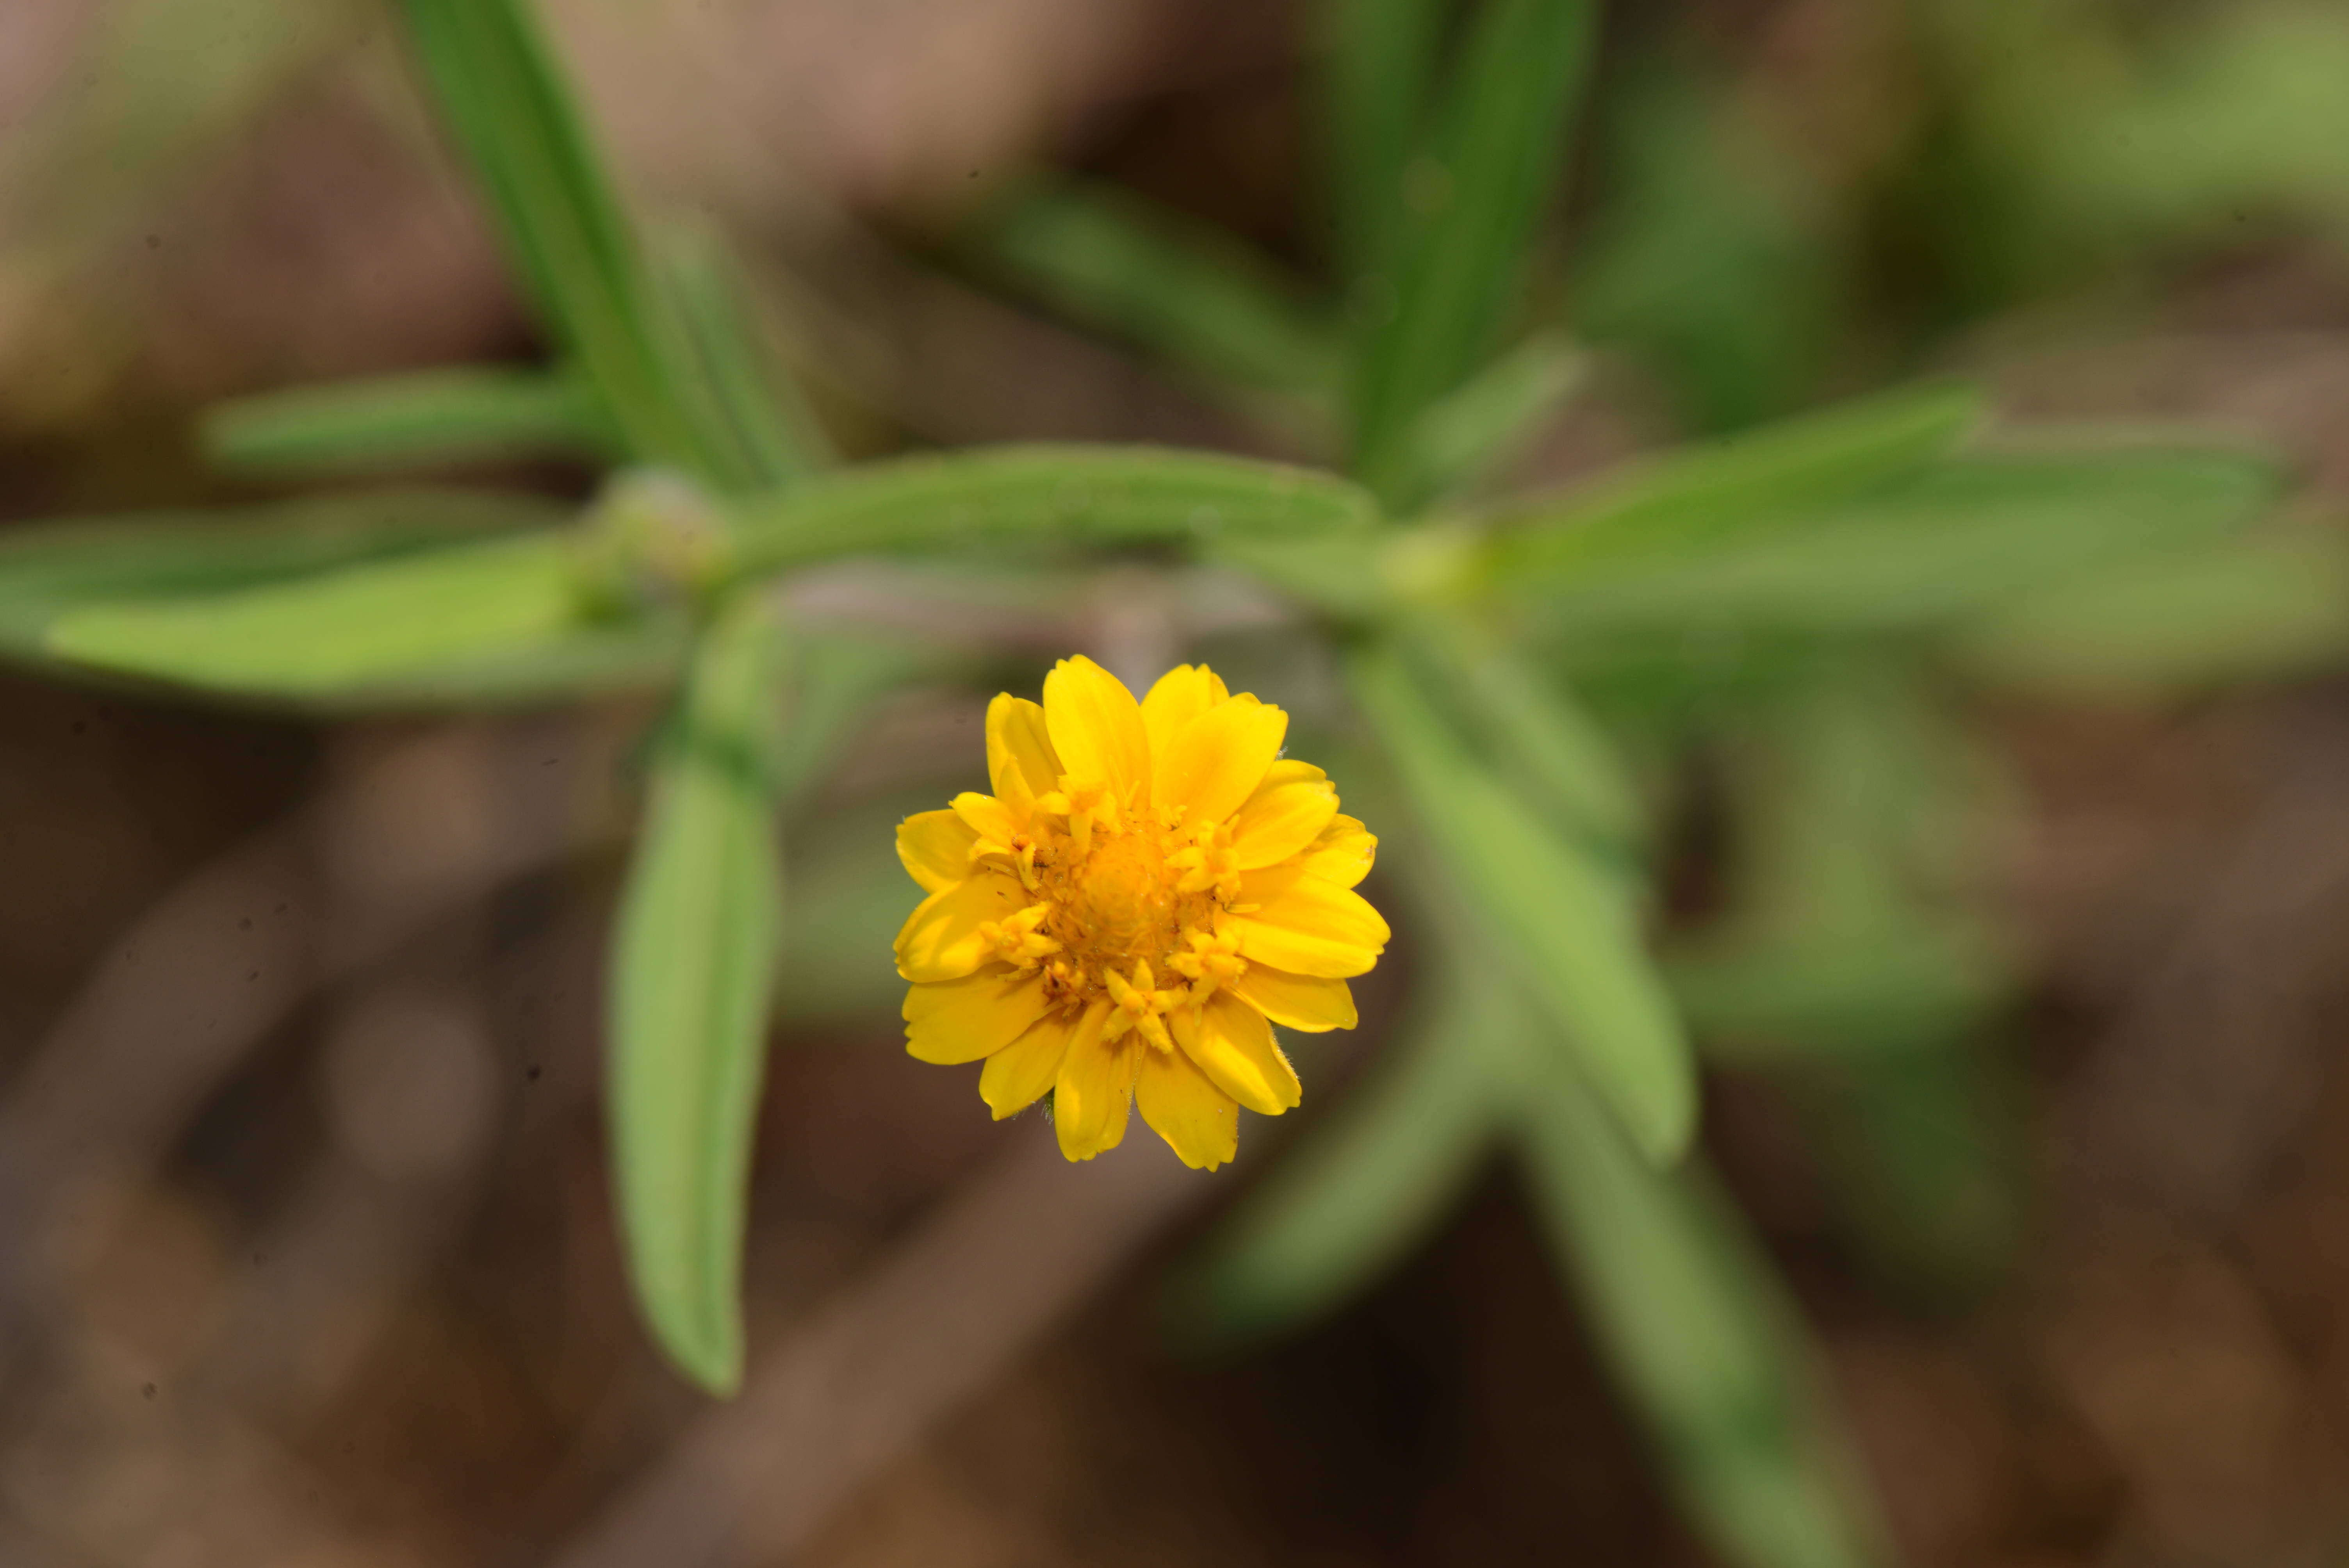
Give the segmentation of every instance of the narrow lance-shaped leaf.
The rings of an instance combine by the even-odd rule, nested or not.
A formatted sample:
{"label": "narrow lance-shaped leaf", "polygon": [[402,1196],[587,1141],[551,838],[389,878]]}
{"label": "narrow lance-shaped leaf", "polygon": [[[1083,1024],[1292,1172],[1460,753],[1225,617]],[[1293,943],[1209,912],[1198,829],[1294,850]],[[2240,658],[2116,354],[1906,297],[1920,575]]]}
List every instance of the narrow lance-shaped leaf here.
{"label": "narrow lance-shaped leaf", "polygon": [[347,686],[300,696],[300,704],[305,710],[328,714],[398,711],[501,710],[528,708],[620,694],[665,690],[674,685],[691,648],[693,626],[683,606],[670,604],[627,614],[585,616],[547,635],[466,655],[415,665]]}
{"label": "narrow lance-shaped leaf", "polygon": [[300,473],[388,469],[545,454],[611,458],[616,443],[594,392],[570,376],[507,368],[468,368],[433,371],[259,395],[216,405],[206,412],[201,434],[206,455],[220,467],[257,472]]}
{"label": "narrow lance-shaped leaf", "polygon": [[218,593],[295,579],[323,571],[401,557],[489,534],[549,526],[563,515],[555,505],[530,497],[459,491],[394,490],[303,499],[264,507],[16,525],[0,539],[0,657],[46,658],[46,633],[61,614],[94,604]]}
{"label": "narrow lance-shaped leaf", "polygon": [[1214,542],[1206,552],[1209,558],[1247,573],[1282,593],[1335,620],[1366,626],[1378,624],[1400,608],[1406,596],[1397,591],[1403,575],[1392,569],[1397,544],[1408,549],[1430,530],[1413,530],[1391,532],[1386,544],[1371,546],[1341,531],[1292,536],[1226,536]]}
{"label": "narrow lance-shaped leaf", "polygon": [[1096,545],[1211,542],[1218,539],[1308,535],[1364,529],[1375,517],[1375,506],[1359,487],[1313,470],[1265,462],[1153,448],[1035,445],[993,448],[860,465],[775,498],[743,502],[734,539],[735,568],[750,574],[857,552],[978,547],[1022,542]]}
{"label": "narrow lance-shaped leaf", "polygon": [[1967,387],[1940,387],[1905,390],[1854,402],[1648,461],[1563,496],[1516,501],[1486,516],[1496,535],[1487,564],[1494,581],[1537,588],[1625,562],[1669,562],[1694,558],[1750,538],[1785,531],[1856,496],[1916,474],[1954,447],[1982,419],[1981,396]]}
{"label": "narrow lance-shaped leaf", "polygon": [[1939,1047],[1971,1034],[2013,990],[2016,980],[1988,924],[1961,895],[1996,834],[1997,772],[1916,674],[1881,657],[1830,663],[1777,699],[1748,707],[1744,732],[1719,748],[1730,811],[1725,911],[1682,946],[1668,971],[1691,1014],[1752,1057],[1755,1035],[1774,1041],[1777,1054],[1855,1057]]}
{"label": "narrow lance-shaped leaf", "polygon": [[1315,318],[1298,287],[1231,235],[1188,222],[1119,192],[1073,185],[1033,191],[999,207],[972,235],[989,263],[1014,274],[1029,290],[1092,325],[1114,332],[1208,377],[1272,392],[1316,397],[1335,392],[1338,346],[1328,325]]}
{"label": "narrow lance-shaped leaf", "polygon": [[1891,1561],[1879,1524],[1866,1504],[1847,1447],[1829,1412],[1794,1308],[1736,1214],[1699,1168],[1664,1173],[1639,1158],[1563,1061],[1529,1047],[1526,1091],[1516,1101],[1526,1176],[1557,1254],[1632,1411],[1648,1426],[1687,1514],[1723,1557],[1743,1568],[1861,1568]]}
{"label": "narrow lance-shaped leaf", "polygon": [[719,477],[742,488],[768,488],[792,484],[829,466],[834,458],[827,439],[786,366],[781,363],[738,263],[719,233],[695,226],[669,226],[657,231],[657,268],[699,374],[695,380],[708,405],[703,418],[727,440],[727,468]]}
{"label": "narrow lance-shaped leaf", "polygon": [[1617,855],[1643,843],[1648,836],[1646,807],[1620,754],[1604,730],[1563,691],[1532,669],[1510,649],[1462,622],[1427,618],[1419,623],[1417,643],[1438,658],[1447,683],[1495,752],[1514,765],[1514,772],[1560,822]]}
{"label": "narrow lance-shaped leaf", "polygon": [[2288,677],[2349,663],[2349,546],[2329,527],[2158,555],[2082,580],[2036,587],[1955,627],[1943,653],[1971,678],[2067,696],[2148,701],[2228,683]]}
{"label": "narrow lance-shaped leaf", "polygon": [[1828,176],[1777,113],[1686,48],[1644,50],[1609,82],[1593,182],[1605,195],[1578,222],[1565,290],[1584,342],[1637,361],[1654,379],[1683,429],[1720,434],[1785,416],[1814,399],[1850,323],[1852,251],[1847,236],[1818,220]]}
{"label": "narrow lance-shaped leaf", "polygon": [[383,562],[332,570],[298,582],[201,597],[96,604],[66,612],[50,624],[43,645],[51,655],[116,671],[240,693],[299,697],[325,696],[455,662],[515,654],[564,638],[584,619],[574,542],[566,534],[549,531],[445,548]]}
{"label": "narrow lance-shaped leaf", "polygon": [[1812,515],[1775,534],[1680,555],[1578,563],[1570,576],[1503,573],[1495,582],[1568,645],[1655,627],[1684,639],[1692,626],[1807,635],[1880,633],[1942,624],[2034,588],[2229,537],[2266,510],[2278,491],[2273,464],[2242,453],[2156,450],[2061,457],[2005,455],[1948,460],[1906,483]]}
{"label": "narrow lance-shaped leaf", "polygon": [[1971,925],[1940,925],[1909,919],[1841,941],[1789,945],[1733,944],[1697,946],[1666,954],[1663,970],[1681,1011],[1711,1061],[1750,1067],[1864,1058],[1948,1043],[1953,1034],[1962,1036],[2000,1000],[2010,979],[2003,956]]}
{"label": "narrow lance-shaped leaf", "polygon": [[1725,751],[1734,856],[1720,967],[1675,976],[1703,981],[1716,1013],[1734,1004],[1744,1032],[1779,1031],[1779,1078],[1810,1126],[1810,1142],[1841,1178],[1828,1184],[1864,1257],[1883,1275],[1940,1294],[1970,1292],[1996,1278],[2018,1235],[2017,1129],[1995,1088],[1997,1052],[1985,1049],[1981,1030],[2019,982],[1986,917],[1959,897],[1997,833],[2003,789],[1995,764],[1915,675],[1880,662],[1834,667],[1757,716],[1756,733]]}
{"label": "narrow lance-shaped leaf", "polygon": [[526,0],[400,0],[410,31],[441,109],[486,187],[507,243],[551,329],[605,401],[624,438],[636,457],[717,475],[721,457],[688,417],[691,399],[681,386],[682,346],[651,283],[644,258]]}
{"label": "narrow lance-shaped leaf", "polygon": [[1376,1277],[1432,1228],[1458,1195],[1490,1144],[1495,1115],[1489,1069],[1476,1048],[1475,1037],[1493,1026],[1485,994],[1472,986],[1449,985],[1364,1082],[1323,1123],[1313,1128],[1222,1225],[1175,1285],[1168,1318],[1177,1333],[1212,1347],[1273,1333],[1337,1306]]}
{"label": "narrow lance-shaped leaf", "polygon": [[1727,775],[1739,799],[1730,921],[1765,939],[1846,943],[1905,914],[1949,905],[1950,896],[1986,849],[1977,789],[1983,763],[1941,712],[1918,673],[1889,657],[1829,665],[1780,698],[1752,709],[1737,744],[1723,748]]}
{"label": "narrow lance-shaped leaf", "polygon": [[743,1349],[738,1298],[749,1165],[781,917],[781,888],[773,794],[785,654],[782,631],[762,595],[743,595],[715,619],[694,659],[680,706],[655,758],[644,825],[627,877],[614,944],[608,1008],[612,1063],[608,1112],[622,1228],[636,1298],[660,1345],[678,1367],[708,1390],[728,1394],[740,1383]]}
{"label": "narrow lance-shaped leaf", "polygon": [[1410,434],[1402,488],[1411,496],[1435,500],[1475,484],[1513,460],[1559,409],[1582,379],[1588,359],[1563,333],[1541,331],[1431,405],[1420,418]]}
{"label": "narrow lance-shaped leaf", "polygon": [[1365,282],[1390,265],[1403,202],[1403,170],[1425,130],[1434,65],[1440,57],[1448,0],[1325,0],[1322,17],[1328,62],[1324,77],[1327,148],[1340,244],[1349,292],[1361,296]]}
{"label": "narrow lance-shaped leaf", "polygon": [[[586,617],[556,639],[409,671],[309,702],[319,709],[502,709],[674,686],[693,644],[693,618],[687,603],[645,603],[620,614]],[[792,727],[775,764],[775,793],[788,802],[807,789],[873,701],[938,661],[937,649],[843,636],[794,637]]]}
{"label": "narrow lance-shaped leaf", "polygon": [[1463,748],[1392,647],[1372,645],[1356,652],[1349,664],[1352,689],[1404,784],[1422,826],[1445,860],[1486,938],[1562,1034],[1576,1057],[1646,1156],[1661,1163],[1678,1158],[1692,1132],[1695,1112],[1694,1068],[1678,1018],[1646,949],[1632,889],[1619,868],[1603,865],[1574,843],[1555,834]]}
{"label": "narrow lance-shaped leaf", "polygon": [[1411,206],[1392,313],[1369,334],[1360,360],[1354,399],[1355,470],[1390,504],[1408,499],[1410,433],[1425,409],[1482,364],[1515,301],[1526,254],[1563,162],[1568,122],[1587,74],[1596,30],[1595,7],[1587,0],[1489,0],[1445,94],[1433,148],[1404,173]]}

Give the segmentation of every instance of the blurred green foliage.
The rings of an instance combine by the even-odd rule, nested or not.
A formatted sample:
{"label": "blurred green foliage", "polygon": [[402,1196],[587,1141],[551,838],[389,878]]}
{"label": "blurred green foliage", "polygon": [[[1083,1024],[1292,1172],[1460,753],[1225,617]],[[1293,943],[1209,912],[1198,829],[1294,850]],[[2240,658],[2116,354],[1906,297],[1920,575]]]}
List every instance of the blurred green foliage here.
{"label": "blurred green foliage", "polygon": [[[1321,21],[1328,275],[1297,277],[1234,237],[1100,184],[1039,176],[974,222],[957,253],[992,279],[1141,347],[1327,468],[1147,449],[1030,446],[842,464],[776,355],[723,241],[626,211],[522,0],[404,0],[416,57],[542,320],[551,363],[271,394],[216,411],[206,439],[224,466],[290,476],[376,472],[492,453],[565,451],[614,468],[601,496],[571,515],[506,493],[412,491],[325,498],[225,520],[119,521],[27,533],[0,546],[0,643],[13,657],[316,706],[556,698],[634,681],[671,690],[613,951],[611,1111],[619,1208],[646,1321],[682,1371],[722,1392],[742,1371],[737,1288],[750,1133],[770,1012],[846,1012],[891,982],[881,953],[899,906],[884,835],[790,850],[823,922],[784,897],[781,823],[850,717],[919,663],[790,624],[778,588],[800,569],[861,554],[988,559],[1018,571],[1120,553],[1237,566],[1280,591],[1345,683],[1368,742],[1354,773],[1428,970],[1383,1060],[1251,1191],[1174,1289],[1194,1338],[1241,1342],[1334,1308],[1425,1235],[1489,1156],[1513,1161],[1597,1343],[1697,1529],[1738,1563],[1806,1568],[1886,1560],[1795,1307],[1693,1142],[1701,1060],[1775,1077],[1806,1115],[1857,1243],[1896,1283],[1940,1297],[1993,1279],[2018,1225],[2013,1136],[1996,1025],[2023,981],[1979,872],[2011,794],[1965,704],[1984,688],[2156,694],[2322,667],[2349,651],[2349,560],[2337,535],[2277,521],[2278,465],[2223,442],[2002,430],[1979,391],[1937,380],[1819,406],[1830,384],[1902,380],[1920,345],[1963,317],[2076,275],[2089,257],[2185,240],[2251,203],[2338,225],[2349,140],[2328,136],[2349,29],[2282,4],[2133,31],[2103,6],[1910,6],[1898,36],[1928,69],[1890,156],[1826,171],[1694,43],[1646,37],[1623,72],[1596,73],[1599,12],[1584,0],[1330,0]],[[1698,438],[1548,494],[1506,494],[1509,460],[1577,395],[1596,354],[1637,356]],[[1658,930],[1701,769],[1724,839],[1717,909]],[[1924,310],[1876,285],[1888,226],[1950,283]],[[1586,121],[1595,197],[1560,245],[1559,196]]]}
{"label": "blurred green foliage", "polygon": [[[1906,218],[1937,268],[1980,279],[1945,297],[1961,313],[2055,285],[2106,224],[2141,246],[2157,214],[2117,210],[2103,174],[2050,189],[2082,141],[2038,128],[2001,150],[1981,132],[2007,92],[2125,143],[2155,101],[2182,104],[2152,74],[2085,96],[2054,81],[2114,18],[2090,5],[2001,19],[1976,7],[1920,7],[1908,43],[1987,73],[2046,71],[2024,85],[1929,74],[1914,132],[1923,154],[1854,174],[1820,170],[1795,145],[1786,105],[1732,90],[1702,45],[1653,38],[1598,108],[1597,204],[1579,225],[1563,295],[1522,288],[1537,207],[1554,181],[1527,189],[1506,243],[1463,273],[1448,341],[1474,352],[1501,319],[1515,324],[1498,356],[1416,365],[1397,394],[1384,357],[1413,288],[1397,250],[1444,222],[1448,6],[1335,0],[1326,8],[1338,288],[1354,339],[1351,465],[1389,503],[1433,511],[1371,561],[1317,545],[1224,549],[1345,628],[1358,648],[1356,696],[1415,811],[1388,859],[1451,955],[1426,982],[1392,1051],[1226,1222],[1172,1297],[1179,1333],[1247,1340],[1332,1308],[1411,1247],[1493,1151],[1510,1150],[1548,1218],[1569,1280],[1693,1519],[1733,1560],[1775,1566],[1882,1561],[1887,1550],[1822,1401],[1797,1317],[1733,1209],[1701,1177],[1661,1174],[1629,1150],[1673,1145],[1653,1110],[1641,1110],[1685,1026],[1723,1066],[1777,1077],[1804,1117],[1863,1255],[1928,1300],[1966,1295],[1994,1280],[2020,1225],[2013,1091],[1995,1024],[2021,984],[1980,872],[2010,801],[1957,705],[1970,685],[2141,696],[2337,664],[2349,648],[2338,535],[2266,524],[2281,480],[2253,451],[2083,431],[2069,440],[1986,438],[1983,400],[1970,388],[1932,385],[1802,413],[1857,345],[1878,359],[1899,292],[1871,276],[1886,226]],[[1562,494],[1478,503],[1489,456],[1521,439],[1577,378],[1512,396],[1482,393],[1578,363],[1578,343],[1635,356],[1663,381],[1682,420],[1731,438],[1675,449]],[[1657,758],[1716,757],[1730,860],[1719,912],[1666,944],[1657,981],[1622,934],[1653,922],[1648,886],[1671,845]],[[2168,232],[2322,155],[2229,139],[2199,146]],[[2035,209],[1987,213],[1971,192],[1920,181],[1984,181],[2030,196]],[[1006,258],[1047,300],[1061,287],[1053,258]],[[1180,298],[1154,284],[1159,327],[1141,342],[1195,365],[1165,344]],[[1570,1000],[1579,969],[1619,985],[1615,1006]],[[1574,49],[1549,48],[1553,93],[1571,93],[1584,67]],[[2173,136],[2207,136],[2212,103],[2182,108]],[[2338,203],[2349,179],[2299,188],[2311,211]],[[1891,322],[1896,341],[1956,325],[1951,315]],[[1103,277],[1091,278],[1089,320],[1116,325]],[[1488,213],[1447,242],[1465,254],[1495,233]],[[1682,1020],[1661,1035],[1646,1001],[1668,992]],[[2029,174],[2006,181],[1984,167],[2008,150]],[[1990,34],[2064,34],[2069,52]],[[1489,6],[1478,26],[1526,26],[1513,8]]]}

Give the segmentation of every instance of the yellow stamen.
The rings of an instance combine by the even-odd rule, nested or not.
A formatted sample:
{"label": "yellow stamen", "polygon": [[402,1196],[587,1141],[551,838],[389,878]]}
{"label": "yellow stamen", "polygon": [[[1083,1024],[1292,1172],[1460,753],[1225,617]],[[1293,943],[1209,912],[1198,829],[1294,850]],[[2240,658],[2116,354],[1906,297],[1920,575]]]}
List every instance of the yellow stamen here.
{"label": "yellow stamen", "polygon": [[1172,954],[1167,961],[1169,967],[1192,980],[1187,999],[1195,1005],[1204,1004],[1219,986],[1228,986],[1247,972],[1247,962],[1237,954],[1238,939],[1195,926],[1184,933],[1192,951]]}
{"label": "yellow stamen", "polygon": [[1014,834],[1008,842],[982,837],[972,843],[968,858],[974,867],[989,857],[1009,861],[1026,889],[1033,893],[1039,886],[1035,872],[1036,842],[1031,835]]}
{"label": "yellow stamen", "polygon": [[1038,798],[1037,805],[1044,810],[1066,818],[1076,857],[1081,860],[1091,852],[1093,829],[1097,824],[1112,834],[1121,830],[1122,815],[1116,795],[1104,782],[1081,780],[1064,774],[1059,781],[1060,789]]}
{"label": "yellow stamen", "polygon": [[1130,980],[1112,970],[1104,971],[1103,978],[1114,1008],[1104,1029],[1103,1039],[1115,1039],[1130,1030],[1138,1030],[1148,1043],[1159,1050],[1172,1050],[1174,1042],[1163,1020],[1164,1014],[1188,1001],[1188,994],[1183,989],[1158,990],[1149,963],[1137,959]]}
{"label": "yellow stamen", "polygon": [[1052,905],[1048,903],[1030,905],[1004,920],[980,923],[977,934],[994,949],[999,957],[1023,970],[1034,968],[1042,958],[1060,952],[1063,944],[1055,939],[1040,934],[1039,928],[1052,912]]}
{"label": "yellow stamen", "polygon": [[1168,856],[1168,865],[1184,871],[1176,885],[1179,892],[1189,893],[1214,891],[1219,898],[1227,902],[1238,893],[1241,877],[1236,851],[1231,844],[1226,824],[1210,821],[1193,830],[1191,846]]}

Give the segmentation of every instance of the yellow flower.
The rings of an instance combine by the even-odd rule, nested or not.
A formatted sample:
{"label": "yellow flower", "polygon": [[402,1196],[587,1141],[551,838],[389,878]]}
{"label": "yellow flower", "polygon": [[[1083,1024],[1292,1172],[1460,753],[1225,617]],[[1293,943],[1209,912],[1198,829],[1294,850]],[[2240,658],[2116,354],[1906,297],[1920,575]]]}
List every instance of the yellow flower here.
{"label": "yellow flower", "polygon": [[1122,1141],[1131,1106],[1194,1168],[1215,1169],[1236,1151],[1237,1105],[1274,1116],[1299,1103],[1300,1087],[1270,1025],[1318,1032],[1357,1023],[1347,979],[1371,968],[1391,934],[1381,916],[1352,890],[1371,868],[1376,841],[1357,820],[1339,814],[1337,792],[1319,768],[1280,758],[1288,716],[1247,694],[1235,697],[1206,666],[1174,668],[1140,702],[1112,675],[1083,657],[1061,662],[1044,682],[1042,705],[999,694],[987,714],[987,749],[993,795],[968,792],[899,825],[899,856],[927,895],[895,939],[910,1054],[934,1064],[984,1062],[979,1091],[999,1120],[1052,1093],[1055,1131],[1069,1160],[1087,1160]]}

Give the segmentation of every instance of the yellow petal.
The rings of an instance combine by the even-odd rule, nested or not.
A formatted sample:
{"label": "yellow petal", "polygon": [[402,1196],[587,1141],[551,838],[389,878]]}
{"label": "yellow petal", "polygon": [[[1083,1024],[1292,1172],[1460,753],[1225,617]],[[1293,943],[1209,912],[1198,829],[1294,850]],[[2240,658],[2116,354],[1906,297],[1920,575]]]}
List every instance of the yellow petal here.
{"label": "yellow petal", "polygon": [[1177,665],[1160,677],[1142,701],[1141,707],[1147,739],[1154,758],[1164,756],[1175,734],[1193,718],[1228,699],[1228,693],[1222,680],[1205,665]]}
{"label": "yellow petal", "polygon": [[1245,874],[1239,903],[1218,923],[1218,931],[1236,935],[1241,956],[1299,975],[1344,979],[1369,971],[1392,934],[1385,920],[1356,892],[1303,871],[1292,864]]}
{"label": "yellow petal", "polygon": [[1025,824],[999,798],[969,791],[955,796],[951,803],[952,811],[976,836],[1007,847]]}
{"label": "yellow petal", "polygon": [[1130,1107],[1138,1051],[1148,1049],[1137,1033],[1130,1032],[1112,1043],[1102,1040],[1102,1028],[1111,1006],[1105,999],[1089,1005],[1071,1037],[1055,1081],[1053,1119],[1062,1153],[1071,1161],[1088,1160],[1122,1140]]}
{"label": "yellow petal", "polygon": [[1201,1009],[1183,1009],[1171,1016],[1172,1032],[1181,1048],[1217,1088],[1260,1114],[1278,1115],[1300,1102],[1301,1088],[1293,1068],[1277,1045],[1265,1016],[1252,1006],[1220,990]]}
{"label": "yellow petal", "polygon": [[1264,779],[1233,818],[1232,841],[1240,870],[1255,870],[1273,865],[1306,851],[1337,814],[1339,794],[1320,769],[1306,763],[1284,759],[1273,762]]}
{"label": "yellow petal", "polygon": [[1164,750],[1154,753],[1153,801],[1163,810],[1195,823],[1222,821],[1247,801],[1265,778],[1285,740],[1288,715],[1245,694],[1197,716],[1181,727]]}
{"label": "yellow petal", "polygon": [[930,893],[940,892],[971,875],[970,847],[978,837],[954,810],[933,810],[915,814],[898,824],[897,848],[901,861],[914,880]]}
{"label": "yellow petal", "polygon": [[1228,986],[1239,999],[1256,1007],[1274,1023],[1308,1033],[1356,1027],[1359,1015],[1345,980],[1292,974],[1266,965],[1253,963]]}
{"label": "yellow petal", "polygon": [[987,1057],[980,1078],[980,1094],[998,1121],[1024,1110],[1054,1086],[1074,1026],[1075,1015],[1062,1010],[1040,1018],[1016,1039]]}
{"label": "yellow petal", "polygon": [[1060,662],[1043,683],[1043,707],[1051,744],[1064,773],[1074,779],[1106,783],[1123,803],[1138,803],[1149,776],[1148,748],[1138,703],[1121,682],[1090,659],[1081,656]]}
{"label": "yellow petal", "polygon": [[994,955],[992,947],[978,933],[982,923],[1002,920],[1025,906],[1023,891],[1012,877],[985,870],[967,881],[930,895],[907,919],[895,944],[898,972],[903,978],[921,985],[967,977]]}
{"label": "yellow petal", "polygon": [[999,962],[986,965],[970,976],[959,981],[917,984],[910,986],[901,1008],[901,1017],[909,1024],[919,1023],[943,1009],[951,1006],[968,993],[963,988],[983,979],[1009,980],[1015,973],[1010,964]]}
{"label": "yellow petal", "polygon": [[1152,1049],[1143,1053],[1135,1085],[1135,1104],[1146,1123],[1158,1131],[1186,1166],[1212,1171],[1234,1157],[1237,1148],[1237,1105],[1233,1098],[1216,1087],[1184,1053]]}
{"label": "yellow petal", "polygon": [[992,792],[1024,820],[1035,796],[1056,789],[1062,769],[1050,741],[1042,708],[1038,704],[1004,693],[992,699],[987,715],[987,749]]}
{"label": "yellow petal", "polygon": [[939,1065],[955,1065],[980,1059],[1004,1047],[1026,1031],[1048,1008],[1041,974],[1022,975],[991,965],[963,979],[914,986],[905,1004],[908,1053],[920,1060]]}
{"label": "yellow petal", "polygon": [[1378,841],[1358,820],[1341,814],[1335,817],[1295,863],[1299,869],[1344,888],[1355,887],[1371,870]]}

